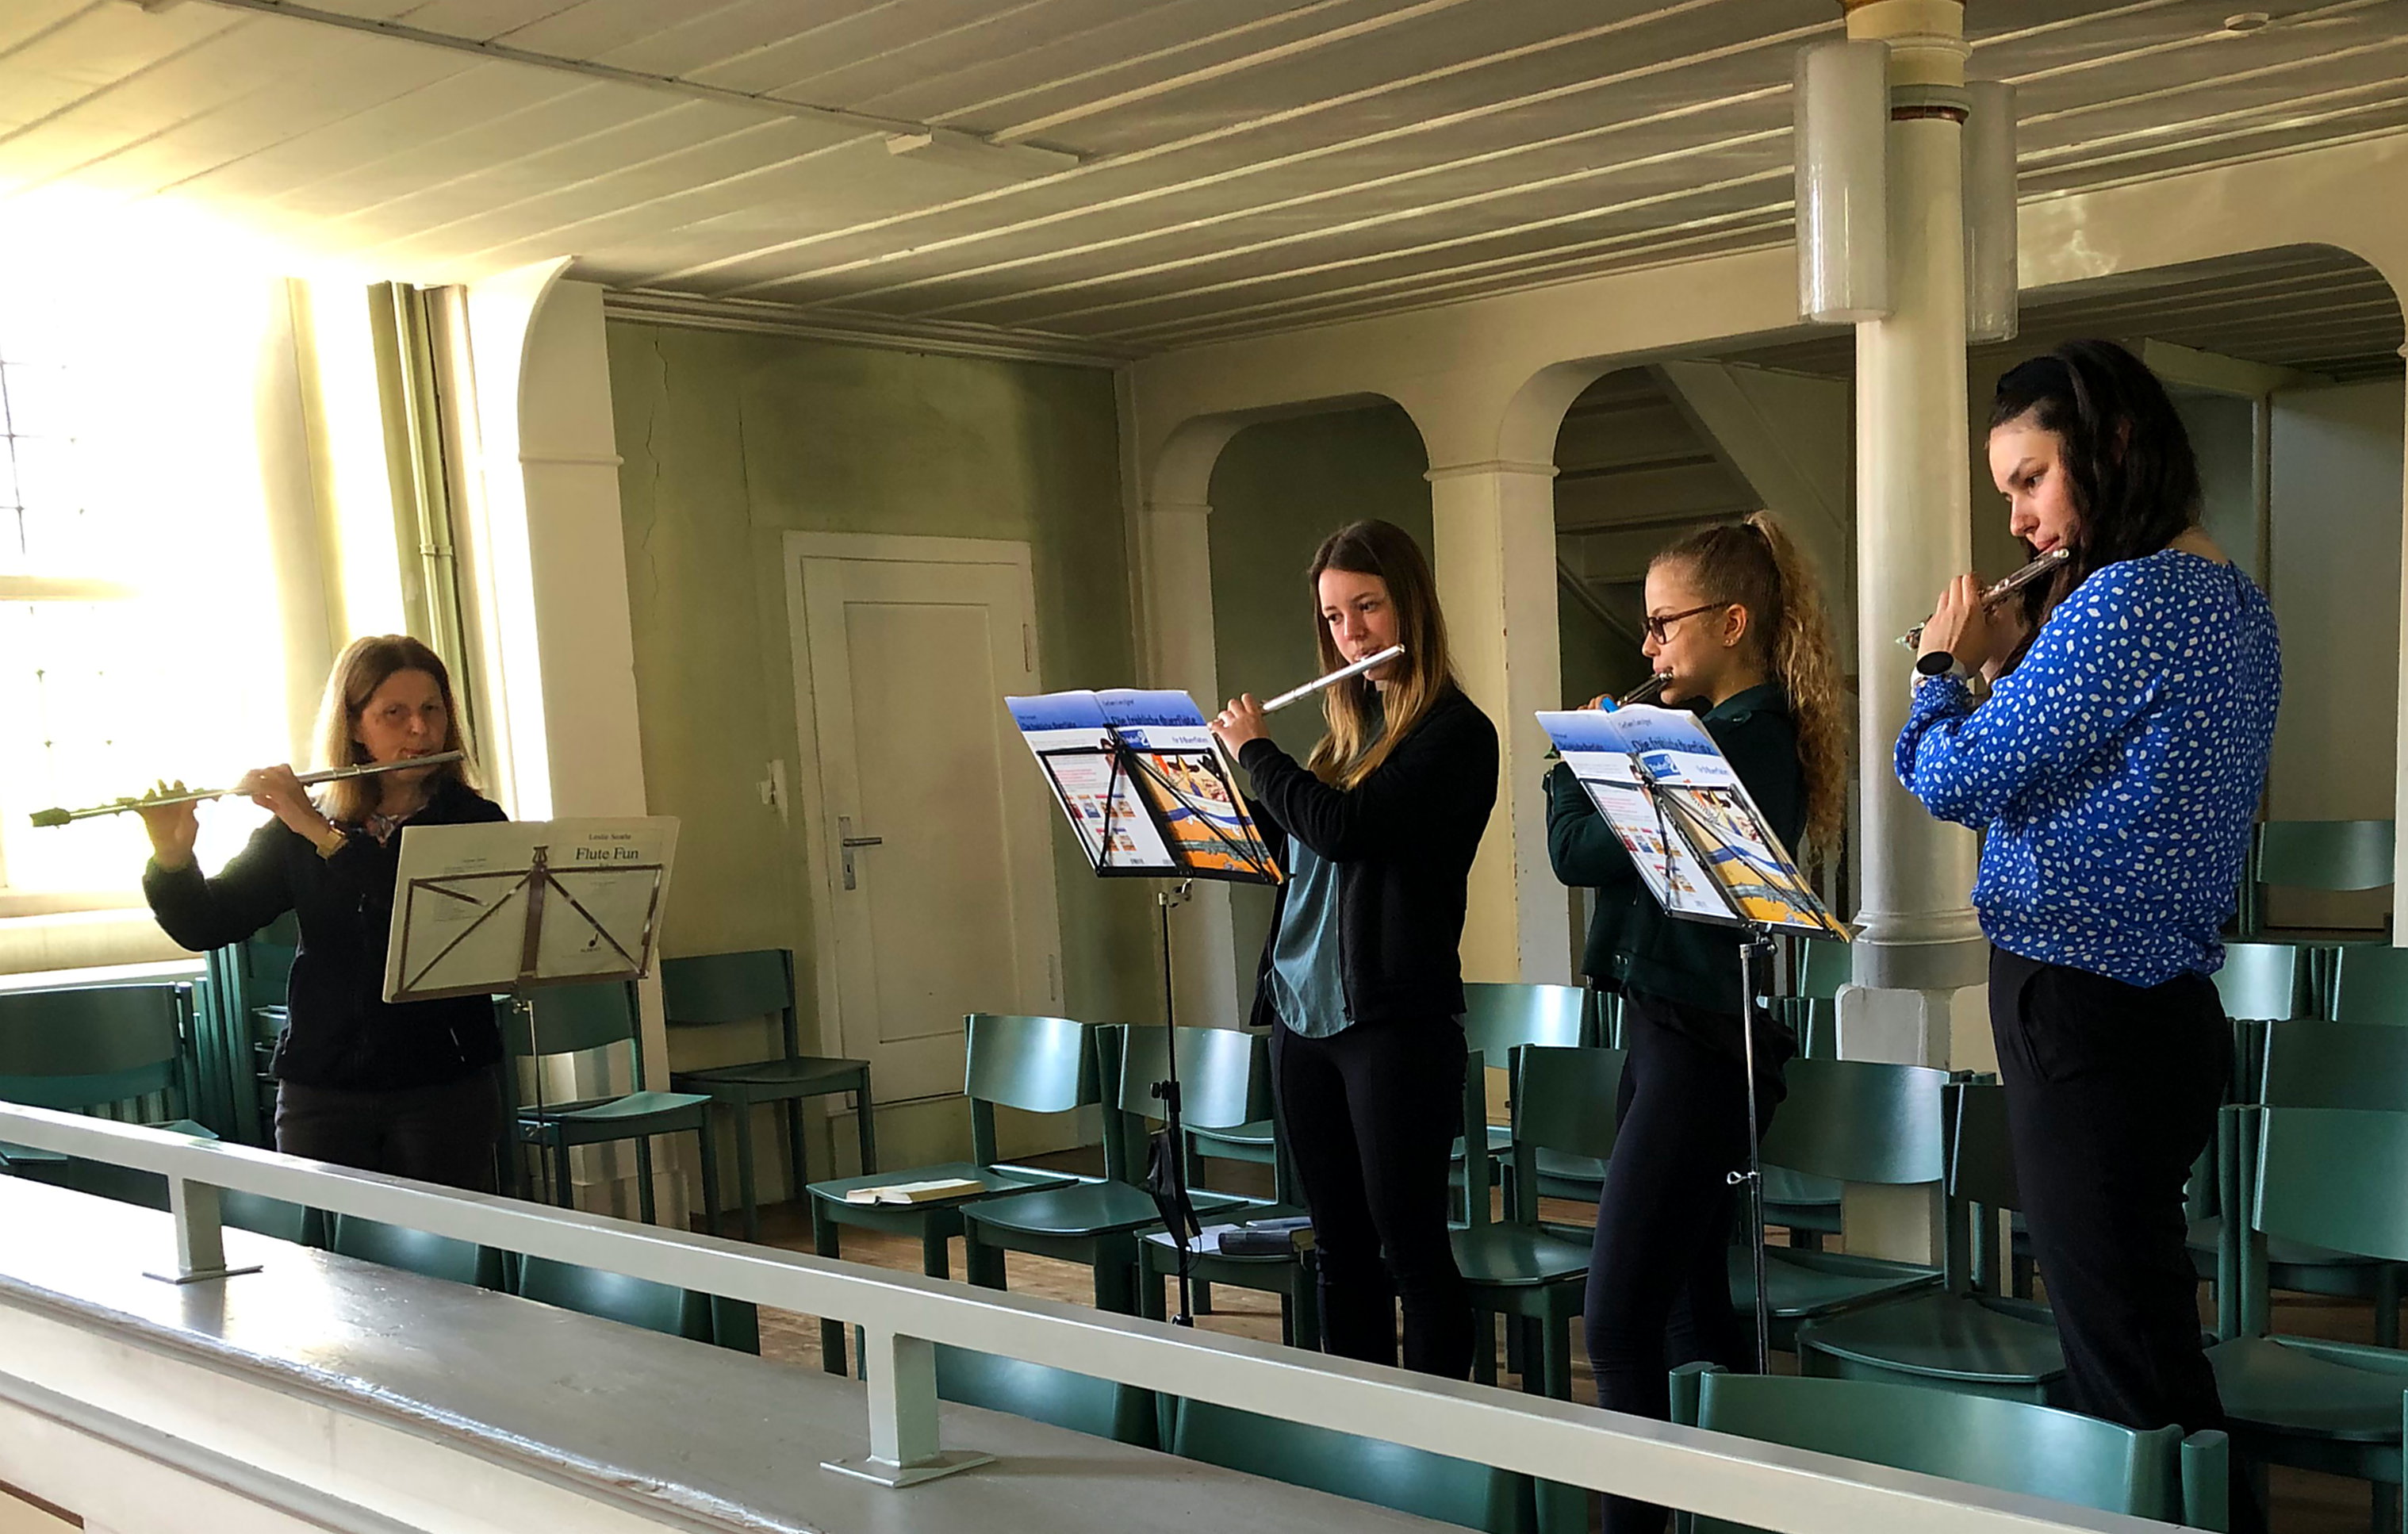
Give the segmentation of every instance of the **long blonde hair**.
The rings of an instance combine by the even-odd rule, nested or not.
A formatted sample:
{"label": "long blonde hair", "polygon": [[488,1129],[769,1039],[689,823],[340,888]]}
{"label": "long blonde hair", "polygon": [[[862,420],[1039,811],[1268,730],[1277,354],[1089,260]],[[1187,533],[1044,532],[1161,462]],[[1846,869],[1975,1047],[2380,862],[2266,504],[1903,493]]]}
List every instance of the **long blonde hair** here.
{"label": "long blonde hair", "polygon": [[1698,592],[1747,609],[1750,619],[1746,633],[1755,656],[1781,687],[1797,731],[1799,756],[1806,788],[1806,842],[1822,853],[1837,853],[1846,824],[1847,710],[1827,611],[1813,568],[1777,517],[1760,509],[1739,523],[1709,527],[1689,535],[1656,554],[1650,567],[1672,561],[1684,566]]}
{"label": "long blonde hair", "polygon": [[[448,725],[443,751],[469,752],[466,727],[445,664],[428,646],[407,635],[360,637],[346,647],[332,667],[317,716],[318,767],[335,768],[365,763],[369,757],[353,734],[370,698],[393,676],[404,670],[423,670],[434,679],[445,707]],[[354,825],[361,824],[380,802],[380,779],[363,777],[328,782],[320,792],[322,808],[331,821]],[[448,778],[473,789],[477,783],[465,759],[435,768],[428,787]]]}
{"label": "long blonde hair", "polygon": [[1321,781],[1342,789],[1353,789],[1377,769],[1450,687],[1456,685],[1434,576],[1419,545],[1400,528],[1384,521],[1365,519],[1338,529],[1320,545],[1307,570],[1324,673],[1348,664],[1322,616],[1318,581],[1328,568],[1376,577],[1384,583],[1406,652],[1396,664],[1397,679],[1387,687],[1383,701],[1369,678],[1359,676],[1328,687],[1322,695],[1326,732],[1312,751],[1306,766]]}

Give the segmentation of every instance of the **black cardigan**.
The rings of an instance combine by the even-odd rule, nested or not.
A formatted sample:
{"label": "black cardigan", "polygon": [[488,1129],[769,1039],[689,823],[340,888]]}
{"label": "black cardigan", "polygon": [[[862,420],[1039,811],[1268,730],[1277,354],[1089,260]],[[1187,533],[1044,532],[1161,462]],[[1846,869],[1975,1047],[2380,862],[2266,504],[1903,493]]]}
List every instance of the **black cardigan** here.
{"label": "black cardigan", "polygon": [[[1738,929],[1668,915],[1644,886],[1628,853],[1566,765],[1558,764],[1547,776],[1549,849],[1555,872],[1568,885],[1594,887],[1598,893],[1583,964],[1589,980],[1606,988],[1641,993],[1735,1017],[1739,1014]],[[1766,685],[1745,690],[1709,710],[1701,720],[1772,828],[1794,853],[1805,825],[1805,785],[1793,723],[1778,687]]]}
{"label": "black cardigan", "polygon": [[[1295,837],[1338,867],[1339,965],[1348,1013],[1358,1024],[1458,1015],[1464,1011],[1459,947],[1466,911],[1469,871],[1496,796],[1499,745],[1494,724],[1460,691],[1450,687],[1373,772],[1350,791],[1326,785],[1267,738],[1247,742],[1238,758],[1251,779],[1253,800],[1276,854],[1284,857],[1286,838]],[[1271,925],[1258,967],[1253,1025],[1270,1027],[1278,1022],[1268,977],[1287,891],[1284,882],[1275,896]]]}
{"label": "black cardigan", "polygon": [[[296,912],[301,936],[290,976],[288,1025],[275,1051],[276,1076],[309,1086],[366,1091],[398,1090],[456,1082],[498,1061],[502,1048],[490,999],[479,996],[389,1005],[381,997],[401,837],[384,843],[355,830],[330,858],[280,822],[271,819],[213,879],[191,864],[171,872],[152,862],[144,871],[144,892],[164,931],[184,948],[200,952],[245,939],[288,910]],[[452,824],[505,821],[502,810],[455,780],[446,778],[408,824]]]}

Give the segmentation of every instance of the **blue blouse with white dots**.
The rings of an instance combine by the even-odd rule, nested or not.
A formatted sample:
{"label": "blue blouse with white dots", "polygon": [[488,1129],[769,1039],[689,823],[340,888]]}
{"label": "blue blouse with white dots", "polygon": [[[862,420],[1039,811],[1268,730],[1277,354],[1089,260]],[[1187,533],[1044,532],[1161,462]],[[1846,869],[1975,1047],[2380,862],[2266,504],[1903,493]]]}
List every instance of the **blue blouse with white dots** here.
{"label": "blue blouse with white dots", "polygon": [[2143,987],[2191,971],[2213,973],[2224,962],[2218,930],[2232,912],[2251,827],[2269,765],[2281,678],[2278,635],[2268,599],[2237,567],[2171,550],[2100,568],[2057,607],[2023,661],[1978,708],[1962,680],[1919,678],[1894,758],[1898,778],[1936,816],[1986,832],[1973,902],[1992,943],[2030,959],[2071,966]]}

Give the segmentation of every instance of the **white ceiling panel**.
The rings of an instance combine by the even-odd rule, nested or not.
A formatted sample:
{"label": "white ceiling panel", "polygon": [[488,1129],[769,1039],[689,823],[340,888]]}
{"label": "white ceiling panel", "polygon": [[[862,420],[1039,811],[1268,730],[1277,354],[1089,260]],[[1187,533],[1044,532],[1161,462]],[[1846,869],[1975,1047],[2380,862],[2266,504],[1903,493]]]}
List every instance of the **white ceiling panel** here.
{"label": "white ceiling panel", "polygon": [[[180,205],[410,280],[447,281],[565,254],[590,279],[681,300],[738,301],[882,334],[1020,335],[1126,353],[1371,314],[1778,241],[1789,236],[1789,82],[1798,45],[1842,30],[1835,0],[178,0],[152,10],[124,0],[10,0],[0,11],[0,196],[63,184],[136,204]],[[2045,195],[2408,129],[2408,0],[2340,0],[2279,7],[2262,30],[2227,31],[2228,0],[1977,0],[1970,8],[1974,74],[2018,83],[2023,191]],[[2340,358],[2383,300],[2353,274],[2286,258],[2287,265],[2219,275],[2229,307],[2194,318],[2235,344]],[[1073,161],[974,166],[888,153],[887,134],[933,126],[1067,152]]]}

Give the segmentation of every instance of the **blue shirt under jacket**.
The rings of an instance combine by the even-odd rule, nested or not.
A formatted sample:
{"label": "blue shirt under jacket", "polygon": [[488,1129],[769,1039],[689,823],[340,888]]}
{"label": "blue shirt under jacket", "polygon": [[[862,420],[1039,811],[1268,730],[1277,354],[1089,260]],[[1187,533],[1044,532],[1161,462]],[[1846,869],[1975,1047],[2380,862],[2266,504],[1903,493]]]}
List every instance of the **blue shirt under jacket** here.
{"label": "blue shirt under jacket", "polygon": [[2170,549],[2098,569],[2057,607],[2023,660],[1979,707],[1959,679],[1920,678],[1894,755],[1897,777],[1936,816],[1986,832],[1973,901],[1990,941],[2026,958],[2073,967],[2143,987],[2192,971],[2213,973],[2224,961],[2218,931],[2232,912],[2253,821],[2268,768],[2281,683],[2279,638],[2268,599],[2238,567]]}

